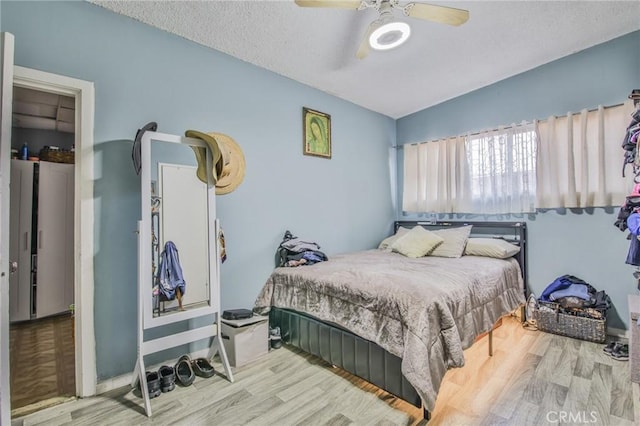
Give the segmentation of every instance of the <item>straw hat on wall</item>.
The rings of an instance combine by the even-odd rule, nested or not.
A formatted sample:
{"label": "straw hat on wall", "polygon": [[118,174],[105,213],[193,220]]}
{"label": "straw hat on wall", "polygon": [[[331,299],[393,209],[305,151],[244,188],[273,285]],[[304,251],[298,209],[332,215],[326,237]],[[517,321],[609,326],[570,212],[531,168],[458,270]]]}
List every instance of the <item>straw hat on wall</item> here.
{"label": "straw hat on wall", "polygon": [[215,184],[217,196],[227,194],[235,190],[242,182],[244,177],[246,166],[245,159],[241,148],[234,139],[225,134],[213,132],[205,133],[193,130],[189,130],[184,134],[188,137],[192,137],[200,139],[206,142],[211,150],[214,166],[208,180],[206,170],[206,149],[199,147],[193,147],[198,164],[197,175],[200,180],[206,183],[211,182]]}

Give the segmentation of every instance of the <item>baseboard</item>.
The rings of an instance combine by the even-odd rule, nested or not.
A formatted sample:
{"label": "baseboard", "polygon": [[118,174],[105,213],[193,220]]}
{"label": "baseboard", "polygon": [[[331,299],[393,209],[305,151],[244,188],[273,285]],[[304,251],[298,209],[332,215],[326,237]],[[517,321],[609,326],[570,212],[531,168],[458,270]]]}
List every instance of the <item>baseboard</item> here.
{"label": "baseboard", "polygon": [[628,330],[620,329],[611,327],[607,327],[607,335],[618,338],[623,338],[628,340],[629,336]]}
{"label": "baseboard", "polygon": [[[97,383],[96,390],[97,395],[101,394],[126,386],[130,386],[133,378],[133,370],[132,372],[111,378],[105,379]],[[209,348],[205,348],[189,354],[192,359],[203,357],[207,357],[209,352]],[[163,365],[173,365],[171,364],[177,360],[170,360],[156,365],[146,366],[146,371],[156,371]]]}
{"label": "baseboard", "polygon": [[118,388],[130,385],[132,380],[133,372],[103,380],[97,383],[96,388],[96,395],[102,394]]}

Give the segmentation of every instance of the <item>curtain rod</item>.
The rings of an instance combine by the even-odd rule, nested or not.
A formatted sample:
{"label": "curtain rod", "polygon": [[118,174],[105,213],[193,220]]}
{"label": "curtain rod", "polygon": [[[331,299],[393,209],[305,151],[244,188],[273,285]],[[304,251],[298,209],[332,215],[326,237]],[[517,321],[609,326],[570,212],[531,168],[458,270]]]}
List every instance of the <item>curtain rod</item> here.
{"label": "curtain rod", "polygon": [[[510,129],[514,127],[514,125],[507,126],[503,126],[499,128],[492,129],[479,131],[472,133],[448,137],[446,139],[455,137],[466,136],[474,136],[482,134],[488,132],[494,132],[494,131]],[[414,146],[429,142],[431,141],[426,141],[422,142],[418,142],[396,145],[392,146],[392,148],[401,149],[406,145]],[[604,106],[603,109],[607,109],[619,107],[624,106],[626,102],[625,102],[612,105]],[[549,118],[544,118],[546,119],[535,120],[535,122],[546,122]],[[532,124],[533,122],[522,121],[520,125]],[[597,111],[600,107],[592,109],[588,109],[587,112],[592,112]],[[582,111],[578,112],[572,112],[571,115],[576,115],[582,113]],[[443,137],[438,139],[444,139]]]}

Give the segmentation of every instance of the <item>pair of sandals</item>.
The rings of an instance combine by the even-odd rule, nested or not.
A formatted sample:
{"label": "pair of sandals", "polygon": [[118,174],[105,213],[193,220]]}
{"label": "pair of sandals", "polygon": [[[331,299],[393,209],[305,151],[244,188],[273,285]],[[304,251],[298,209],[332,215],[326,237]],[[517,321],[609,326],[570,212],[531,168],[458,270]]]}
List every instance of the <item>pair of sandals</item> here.
{"label": "pair of sandals", "polygon": [[196,375],[200,377],[207,378],[212,377],[215,373],[215,369],[206,358],[198,358],[192,361],[188,355],[182,355],[179,359],[174,368],[175,370],[178,383],[185,387],[191,385],[195,379]]}
{"label": "pair of sandals", "polygon": [[145,371],[146,376],[147,386],[150,399],[157,397],[162,393],[171,392],[175,387],[175,372],[173,367],[163,365],[157,372]]}
{"label": "pair of sandals", "polygon": [[603,350],[606,354],[617,360],[626,361],[629,359],[629,349],[628,344],[624,344],[620,342],[611,342],[607,344]]}

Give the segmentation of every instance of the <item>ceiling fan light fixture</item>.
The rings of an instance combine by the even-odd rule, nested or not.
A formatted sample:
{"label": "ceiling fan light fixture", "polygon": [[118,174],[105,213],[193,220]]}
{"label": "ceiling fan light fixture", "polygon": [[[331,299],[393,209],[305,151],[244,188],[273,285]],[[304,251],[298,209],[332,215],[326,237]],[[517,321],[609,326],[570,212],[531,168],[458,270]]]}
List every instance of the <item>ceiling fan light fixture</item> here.
{"label": "ceiling fan light fixture", "polygon": [[397,47],[406,42],[410,35],[411,31],[410,27],[406,22],[395,21],[383,23],[372,32],[369,38],[369,43],[372,48],[378,50],[388,50]]}

